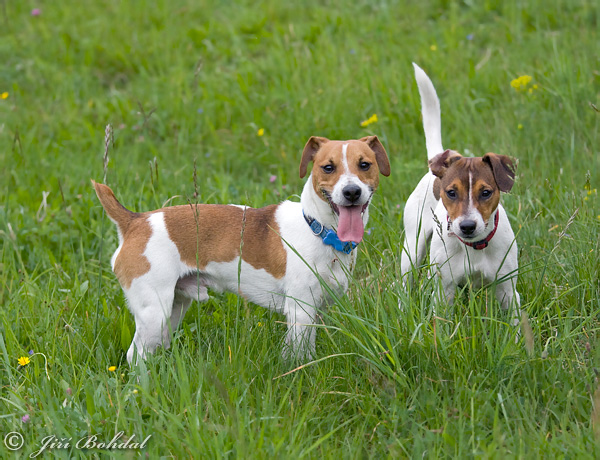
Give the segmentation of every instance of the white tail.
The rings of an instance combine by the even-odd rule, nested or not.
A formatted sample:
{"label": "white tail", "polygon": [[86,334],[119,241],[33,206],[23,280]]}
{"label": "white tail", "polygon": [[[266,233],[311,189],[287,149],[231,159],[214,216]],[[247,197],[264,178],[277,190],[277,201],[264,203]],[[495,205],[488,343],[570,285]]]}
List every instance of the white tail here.
{"label": "white tail", "polygon": [[432,159],[437,155],[443,152],[441,133],[441,113],[439,100],[432,82],[426,74],[417,64],[413,63],[415,71],[415,75],[421,99],[422,109],[423,125],[426,141],[428,160]]}

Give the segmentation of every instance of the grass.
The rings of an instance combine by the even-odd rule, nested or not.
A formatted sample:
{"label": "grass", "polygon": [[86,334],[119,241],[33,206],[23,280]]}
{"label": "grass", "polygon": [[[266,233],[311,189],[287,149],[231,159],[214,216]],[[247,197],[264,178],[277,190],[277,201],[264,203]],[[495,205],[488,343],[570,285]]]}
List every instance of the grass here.
{"label": "grass", "polygon": [[[131,458],[141,450],[78,449],[72,444],[93,435],[105,443],[120,431],[139,442],[151,435],[143,451],[151,458],[361,458],[518,457],[597,458],[600,454],[600,388],[598,384],[600,315],[598,170],[600,70],[597,57],[599,5],[591,0],[367,2],[217,2],[180,0],[171,2],[1,2],[0,7],[0,95],[0,187],[0,433],[21,432],[26,444],[13,455],[22,459],[39,450],[48,435],[60,440],[45,456]],[[218,295],[206,304],[192,306],[169,351],[160,350],[137,372],[124,361],[134,325],[108,261],[116,246],[116,232],[95,198],[89,179],[103,180],[104,127],[110,122],[115,130],[106,179],[126,206],[138,211],[190,201],[246,203],[257,207],[299,195],[303,182],[297,174],[301,149],[311,134],[343,139],[378,134],[391,157],[392,176],[382,179],[350,291],[324,311],[318,336],[316,361],[300,369],[279,359],[284,319],[229,295]],[[488,291],[464,292],[455,306],[431,315],[431,287],[424,274],[410,293],[401,292],[398,285],[403,203],[425,171],[425,146],[411,61],[417,62],[432,78],[442,102],[444,146],[479,155],[491,150],[519,158],[518,180],[512,192],[502,198],[518,238],[521,270],[518,286],[532,329],[530,338],[514,344],[514,331]],[[531,92],[512,89],[511,80],[529,74]],[[24,368],[16,363],[31,350],[37,353]],[[363,129],[359,123],[376,113],[379,120]],[[397,307],[399,299],[411,307],[402,312]]]}

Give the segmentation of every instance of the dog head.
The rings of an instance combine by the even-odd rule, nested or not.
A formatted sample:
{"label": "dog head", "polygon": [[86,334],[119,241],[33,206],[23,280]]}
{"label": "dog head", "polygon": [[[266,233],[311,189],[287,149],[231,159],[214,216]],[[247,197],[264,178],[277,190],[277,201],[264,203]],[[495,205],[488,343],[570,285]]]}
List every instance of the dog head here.
{"label": "dog head", "polygon": [[507,192],[511,190],[515,177],[513,160],[509,157],[492,153],[488,153],[482,157],[472,158],[466,158],[453,150],[447,150],[429,161],[431,172],[437,177],[434,183],[433,189],[436,199],[442,199],[452,225],[451,230],[462,239],[469,241],[476,241],[485,236],[487,224],[498,206],[500,198],[500,192]]}
{"label": "dog head", "polygon": [[306,176],[308,164],[313,161],[312,178],[312,187],[316,196],[330,207],[331,211],[337,218],[337,233],[340,240],[345,242],[352,241],[357,243],[361,241],[364,233],[364,223],[362,218],[379,183],[379,173],[389,177],[390,165],[386,151],[376,136],[368,136],[359,140],[335,141],[320,137],[311,137],[304,148],[300,165],[300,178]]}

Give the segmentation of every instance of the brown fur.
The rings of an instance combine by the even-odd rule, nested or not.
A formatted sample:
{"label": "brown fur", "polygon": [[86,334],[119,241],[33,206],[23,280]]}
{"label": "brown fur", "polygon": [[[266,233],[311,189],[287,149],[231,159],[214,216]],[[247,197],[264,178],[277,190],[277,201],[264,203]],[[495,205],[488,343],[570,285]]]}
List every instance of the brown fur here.
{"label": "brown fur", "polygon": [[315,155],[319,150],[324,143],[330,142],[329,139],[322,137],[312,136],[306,143],[303,151],[299,168],[300,178],[304,178],[307,172],[308,164],[313,160]]}
{"label": "brown fur", "polygon": [[391,171],[389,160],[385,149],[379,140],[377,136],[368,136],[360,139],[360,141],[365,142],[371,149],[375,154],[376,161],[379,168],[380,173],[386,177],[390,175]]}
{"label": "brown fur", "polygon": [[143,218],[137,218],[128,225],[126,233],[123,233],[123,245],[115,261],[114,268],[114,272],[121,285],[126,288],[129,288],[133,280],[143,275],[149,271],[151,267],[149,261],[144,255],[145,248],[152,232],[150,224]]}
{"label": "brown fur", "polygon": [[492,169],[496,182],[502,192],[508,192],[511,190],[514,183],[516,165],[510,157],[493,153],[488,153],[481,158],[485,162],[489,164]]}
{"label": "brown fur", "polygon": [[245,210],[235,206],[202,204],[177,206],[163,209],[167,229],[171,238],[176,244],[183,262],[200,270],[204,269],[209,262],[229,262],[238,257],[241,251],[242,259],[257,269],[263,269],[279,280],[286,274],[286,252],[279,234],[279,228],[275,220],[275,214],[278,204],[257,209],[249,208]]}
{"label": "brown fur", "polygon": [[[450,149],[430,160],[430,167],[433,174],[437,177],[433,186],[434,195],[437,199],[441,198],[451,220],[455,219],[460,216],[466,214],[469,203],[469,176],[472,176],[472,189],[470,193],[473,205],[477,208],[486,223],[499,204],[501,191],[509,191],[514,178],[513,161],[507,156],[487,153],[484,157],[472,158],[465,158]],[[485,188],[493,193],[486,200],[480,195]],[[451,189],[456,192],[456,198],[452,199],[447,196],[446,192]]]}

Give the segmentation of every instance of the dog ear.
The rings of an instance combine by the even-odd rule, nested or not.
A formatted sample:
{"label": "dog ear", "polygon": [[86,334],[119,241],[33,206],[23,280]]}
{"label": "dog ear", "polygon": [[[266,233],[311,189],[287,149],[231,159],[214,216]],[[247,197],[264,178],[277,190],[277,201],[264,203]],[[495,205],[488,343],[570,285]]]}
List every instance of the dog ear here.
{"label": "dog ear", "polygon": [[389,176],[391,172],[390,164],[387,153],[385,149],[379,140],[377,136],[369,136],[359,139],[368,145],[375,154],[376,161],[379,168],[381,174],[385,176]]}
{"label": "dog ear", "polygon": [[328,138],[312,136],[307,142],[304,148],[301,159],[299,173],[300,171],[300,179],[306,176],[308,163],[312,161],[315,155],[324,143],[329,142]]}
{"label": "dog ear", "polygon": [[482,160],[490,165],[496,182],[499,188],[503,192],[508,192],[512,189],[514,182],[516,165],[510,157],[493,153],[488,153],[483,156]]}
{"label": "dog ear", "polygon": [[458,152],[451,150],[447,150],[437,155],[429,161],[429,166],[431,171],[436,177],[441,178],[445,173],[451,164],[463,157]]}

